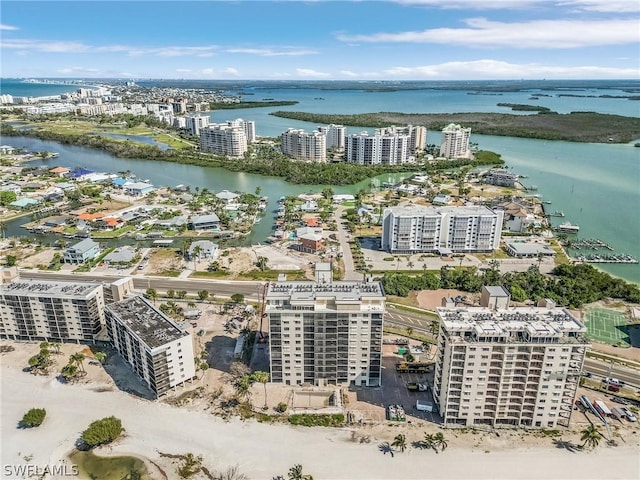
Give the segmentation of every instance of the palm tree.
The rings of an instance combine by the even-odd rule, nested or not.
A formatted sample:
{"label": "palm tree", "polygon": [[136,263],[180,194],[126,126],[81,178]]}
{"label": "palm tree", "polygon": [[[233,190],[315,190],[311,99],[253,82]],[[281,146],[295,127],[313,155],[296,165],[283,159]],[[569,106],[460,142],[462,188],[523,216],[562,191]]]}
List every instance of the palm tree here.
{"label": "palm tree", "polygon": [[146,294],[154,303],[155,306],[155,302],[158,297],[158,294],[156,289],[152,288],[148,288],[146,291]]}
{"label": "palm tree", "polygon": [[107,355],[106,353],[102,352],[97,352],[94,354],[94,358],[100,362],[102,365],[106,361]]}
{"label": "palm tree", "polygon": [[433,440],[434,447],[432,448],[437,449],[439,446],[442,452],[443,451],[447,448],[448,444],[448,443],[444,436],[442,432],[439,432],[432,436]]}
{"label": "palm tree", "polygon": [[78,369],[76,365],[70,362],[66,366],[62,368],[61,373],[62,377],[63,377],[68,381],[72,381],[76,379],[79,373]]}
{"label": "palm tree", "polygon": [[55,350],[56,354],[58,354],[60,353],[61,343],[55,342],[54,342],[49,345]]}
{"label": "palm tree", "polygon": [[302,465],[298,464],[295,465],[289,469],[288,475],[288,479],[291,480],[313,480],[312,476],[308,474],[303,474]]}
{"label": "palm tree", "polygon": [[404,434],[399,434],[395,436],[394,440],[391,444],[391,446],[399,448],[401,452],[404,452],[406,448],[406,438]]}
{"label": "palm tree", "polygon": [[600,441],[603,437],[595,425],[591,424],[580,432],[582,433],[581,440],[583,442],[582,446],[584,447],[587,446],[593,449],[598,445]]}
{"label": "palm tree", "polygon": [[435,439],[434,435],[428,434],[425,433],[424,438],[422,443],[424,446],[424,448],[431,448],[435,449]]}
{"label": "palm tree", "polygon": [[267,405],[267,393],[266,384],[269,382],[270,378],[269,373],[265,371],[257,371],[252,374],[252,376],[254,381],[258,382],[263,384],[265,397],[264,406],[263,410],[267,410],[268,406]]}
{"label": "palm tree", "polygon": [[84,368],[83,363],[85,359],[85,355],[81,352],[77,352],[77,353],[71,355],[70,358],[70,363],[74,363],[79,369],[82,373],[86,373]]}
{"label": "palm tree", "polygon": [[197,261],[199,260],[202,249],[199,245],[196,245],[193,249],[193,255],[194,267],[194,271],[197,271]]}

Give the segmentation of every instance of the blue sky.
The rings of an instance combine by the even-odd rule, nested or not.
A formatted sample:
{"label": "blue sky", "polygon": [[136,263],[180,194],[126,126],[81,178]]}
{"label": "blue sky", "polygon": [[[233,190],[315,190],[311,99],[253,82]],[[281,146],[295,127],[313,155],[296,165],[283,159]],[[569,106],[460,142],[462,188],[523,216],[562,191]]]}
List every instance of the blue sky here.
{"label": "blue sky", "polygon": [[407,0],[385,1],[150,1],[3,1],[0,16],[1,73],[3,77],[259,79],[428,80],[505,79],[579,79],[640,78],[640,2],[636,0]]}

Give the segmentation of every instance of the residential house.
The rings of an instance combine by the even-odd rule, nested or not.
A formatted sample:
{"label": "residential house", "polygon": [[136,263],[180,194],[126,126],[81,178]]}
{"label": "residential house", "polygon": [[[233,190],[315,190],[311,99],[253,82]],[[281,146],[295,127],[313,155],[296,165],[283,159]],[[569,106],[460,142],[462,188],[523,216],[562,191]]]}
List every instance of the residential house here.
{"label": "residential house", "polygon": [[555,255],[555,251],[545,244],[530,242],[506,242],[505,247],[508,254],[515,257],[524,258],[533,258],[541,256],[547,257],[551,257]]}
{"label": "residential house", "polygon": [[215,195],[218,199],[222,200],[225,204],[229,205],[230,204],[237,204],[237,199],[241,196],[238,194],[234,193],[227,190],[222,190],[222,191],[218,193]]}
{"label": "residential house", "polygon": [[65,251],[64,258],[64,263],[75,264],[81,264],[98,256],[100,252],[100,248],[99,244],[90,238],[87,238],[70,247]]}
{"label": "residential house", "polygon": [[168,219],[156,220],[153,224],[154,228],[159,228],[172,230],[175,229],[179,229],[187,224],[188,220],[188,215],[179,215]]}
{"label": "residential house", "polygon": [[220,220],[218,216],[214,213],[206,215],[200,215],[192,217],[189,223],[189,229],[194,230],[219,230]]}
{"label": "residential house", "polygon": [[133,247],[128,245],[117,248],[104,257],[104,262],[108,264],[124,264],[129,263],[133,261],[136,255],[136,249]]}
{"label": "residential house", "polygon": [[1,147],[0,145],[0,154],[9,155],[13,154],[16,149],[14,147],[6,145],[2,145]]}
{"label": "residential house", "polygon": [[196,250],[197,252],[197,259],[214,259],[217,255],[219,250],[218,245],[209,240],[198,240],[191,243],[189,248],[188,253],[190,259],[194,259],[196,256]]}
{"label": "residential house", "polygon": [[151,184],[143,182],[136,182],[134,183],[129,183],[124,185],[123,187],[127,195],[139,197],[145,196],[155,190],[155,187]]}
{"label": "residential house", "polygon": [[56,176],[61,177],[63,177],[67,175],[70,171],[70,169],[63,167],[59,166],[49,170],[49,173]]}
{"label": "residential house", "polygon": [[300,205],[297,206],[297,210],[299,210],[305,212],[316,212],[318,209],[318,205],[316,201],[312,200],[309,200],[304,203]]}
{"label": "residential house", "polygon": [[316,253],[323,248],[323,239],[322,235],[315,233],[307,233],[299,237],[300,242],[299,247],[301,251],[308,253]]}
{"label": "residential house", "polygon": [[336,194],[332,196],[332,203],[337,204],[355,201],[355,196],[351,194]]}
{"label": "residential house", "polygon": [[439,194],[434,197],[434,198],[431,203],[434,205],[447,205],[451,202],[451,197],[448,195],[443,194]]}
{"label": "residential house", "polygon": [[34,207],[35,206],[39,203],[40,203],[38,200],[30,198],[24,197],[9,204],[11,207],[23,210],[27,210]]}

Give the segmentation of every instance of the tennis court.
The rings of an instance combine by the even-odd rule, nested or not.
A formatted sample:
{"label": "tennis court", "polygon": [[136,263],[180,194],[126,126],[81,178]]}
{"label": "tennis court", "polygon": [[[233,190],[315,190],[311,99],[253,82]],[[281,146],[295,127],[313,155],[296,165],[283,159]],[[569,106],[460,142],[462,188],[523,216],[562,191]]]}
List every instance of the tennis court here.
{"label": "tennis court", "polygon": [[592,340],[614,345],[620,342],[625,346],[630,346],[630,340],[628,330],[627,322],[623,314],[617,311],[601,308],[593,308],[586,311],[585,316],[585,323],[587,330],[587,336]]}

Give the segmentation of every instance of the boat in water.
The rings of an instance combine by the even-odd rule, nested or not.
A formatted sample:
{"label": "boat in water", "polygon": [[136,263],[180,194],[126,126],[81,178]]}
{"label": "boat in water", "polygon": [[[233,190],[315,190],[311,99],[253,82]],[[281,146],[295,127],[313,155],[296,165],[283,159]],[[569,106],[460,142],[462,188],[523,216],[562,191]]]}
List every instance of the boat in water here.
{"label": "boat in water", "polygon": [[568,222],[567,222],[559,224],[556,228],[556,231],[563,233],[578,233],[578,232],[580,228],[578,225],[574,225]]}

